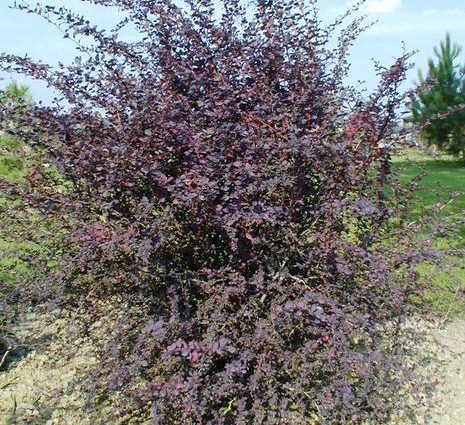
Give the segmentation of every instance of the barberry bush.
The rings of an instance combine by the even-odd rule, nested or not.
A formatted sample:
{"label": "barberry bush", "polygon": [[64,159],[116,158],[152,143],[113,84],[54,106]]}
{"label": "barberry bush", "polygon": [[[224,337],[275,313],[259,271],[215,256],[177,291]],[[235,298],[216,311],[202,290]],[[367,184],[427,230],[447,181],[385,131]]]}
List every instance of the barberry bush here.
{"label": "barberry bush", "polygon": [[[390,146],[395,140],[394,128],[404,97],[399,91],[411,56],[404,52],[390,68],[376,67],[380,85],[368,96],[347,84],[350,47],[365,27],[357,6],[327,26],[320,18],[316,0],[207,1],[135,0],[85,0],[96,5],[119,8],[123,20],[112,29],[102,30],[69,9],[16,2],[16,8],[40,15],[75,41],[82,55],[70,65],[49,66],[25,57],[2,54],[0,68],[43,80],[60,94],[54,106],[32,105],[26,111],[2,106],[2,122],[17,122],[9,131],[41,151],[67,182],[67,190],[45,191],[40,167],[29,175],[31,193],[27,199],[61,222],[64,237],[60,244],[60,262],[40,284],[43,297],[84,312],[87,323],[95,322],[110,307],[119,311],[119,318],[92,380],[94,400],[116,393],[123,401],[120,414],[151,418],[154,424],[356,424],[370,419],[381,424],[400,403],[399,346],[383,343],[387,323],[392,329],[407,310],[415,254],[402,249],[399,215],[392,217],[400,203],[387,188],[390,181]],[[125,41],[128,27],[139,35]]]}

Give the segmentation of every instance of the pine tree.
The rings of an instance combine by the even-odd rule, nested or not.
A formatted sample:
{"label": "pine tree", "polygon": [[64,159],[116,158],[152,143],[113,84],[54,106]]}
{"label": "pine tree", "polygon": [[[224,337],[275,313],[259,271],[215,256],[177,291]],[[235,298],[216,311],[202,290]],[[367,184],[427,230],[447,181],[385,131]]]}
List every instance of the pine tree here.
{"label": "pine tree", "polygon": [[[450,34],[447,34],[445,40],[440,43],[440,47],[434,47],[436,59],[432,58],[428,60],[428,72],[426,78],[419,71],[419,78],[418,87],[427,87],[418,94],[412,105],[412,121],[424,126],[422,130],[422,136],[428,144],[437,146],[441,151],[461,157],[465,165],[465,111],[461,110],[450,113],[451,108],[465,103],[465,66],[461,66],[455,63],[462,51],[462,47],[451,41]],[[428,84],[431,80],[432,85]]]}
{"label": "pine tree", "polygon": [[14,80],[13,80],[4,88],[4,93],[9,100],[14,102],[18,104],[28,104],[32,102],[32,95],[29,87],[25,84],[21,84]]}

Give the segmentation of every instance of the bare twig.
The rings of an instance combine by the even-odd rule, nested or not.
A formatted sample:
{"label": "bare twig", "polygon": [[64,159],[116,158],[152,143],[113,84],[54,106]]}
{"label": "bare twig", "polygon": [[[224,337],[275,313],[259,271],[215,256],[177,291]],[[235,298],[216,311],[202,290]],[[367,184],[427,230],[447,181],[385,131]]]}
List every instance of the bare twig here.
{"label": "bare twig", "polygon": [[1,369],[6,361],[7,358],[11,350],[11,346],[9,347],[8,347],[6,351],[2,357],[1,361],[0,362],[0,369]]}

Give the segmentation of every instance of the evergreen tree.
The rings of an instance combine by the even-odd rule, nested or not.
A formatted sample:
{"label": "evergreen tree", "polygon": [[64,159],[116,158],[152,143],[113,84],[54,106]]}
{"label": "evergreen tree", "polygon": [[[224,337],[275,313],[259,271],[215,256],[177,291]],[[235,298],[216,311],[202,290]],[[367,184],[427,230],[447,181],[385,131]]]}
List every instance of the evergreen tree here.
{"label": "evergreen tree", "polygon": [[12,80],[4,89],[5,101],[11,101],[17,104],[21,104],[23,105],[32,103],[33,98],[30,89],[27,85],[21,84],[14,80]]}
{"label": "evergreen tree", "polygon": [[[453,155],[460,156],[465,164],[465,111],[461,110],[451,113],[451,108],[465,103],[465,67],[457,64],[456,62],[462,50],[461,46],[451,41],[450,34],[447,34],[445,40],[440,43],[440,47],[435,47],[434,52],[437,59],[431,58],[428,62],[428,72],[426,78],[419,71],[419,80],[418,85],[427,87],[419,93],[412,105],[412,121],[424,126],[422,130],[422,136],[428,144],[437,146],[440,150]],[[433,84],[429,84],[430,80]]]}
{"label": "evergreen tree", "polygon": [[[0,90],[0,107],[13,107],[19,114],[23,113],[25,109],[33,104],[33,97],[29,88],[26,84],[21,84],[14,80],[13,80],[2,90]],[[0,134],[4,133],[5,128],[8,128],[10,132],[16,126],[15,121],[17,120],[11,119],[6,122],[4,121],[4,117],[0,117]]]}

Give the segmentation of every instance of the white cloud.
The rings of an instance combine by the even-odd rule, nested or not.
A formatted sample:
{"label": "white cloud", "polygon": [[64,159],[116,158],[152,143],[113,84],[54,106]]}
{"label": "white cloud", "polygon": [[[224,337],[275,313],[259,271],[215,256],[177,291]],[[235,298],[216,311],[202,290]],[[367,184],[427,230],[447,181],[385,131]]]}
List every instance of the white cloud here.
{"label": "white cloud", "polygon": [[453,38],[456,33],[460,40],[465,32],[465,28],[464,24],[465,18],[465,9],[455,8],[444,9],[440,12],[435,9],[431,9],[415,12],[415,15],[407,13],[399,17],[394,17],[387,22],[377,24],[373,26],[364,33],[368,36],[410,36],[423,37],[426,35],[433,35],[441,38],[446,32],[450,32]]}
{"label": "white cloud", "polygon": [[402,0],[369,0],[366,6],[368,12],[373,13],[391,13],[397,10],[402,4]]}

